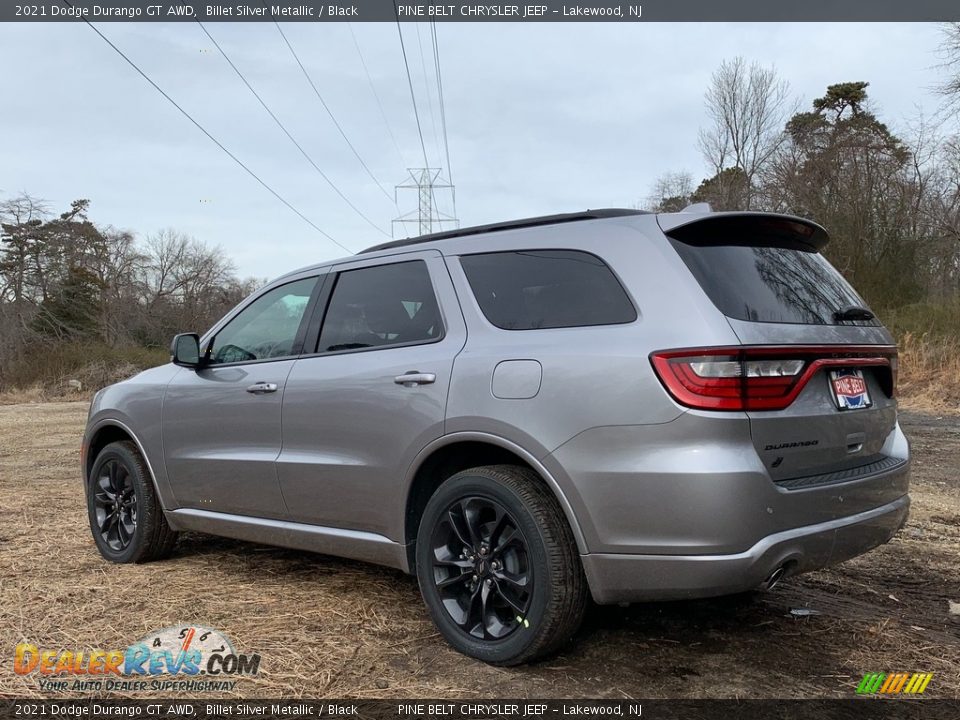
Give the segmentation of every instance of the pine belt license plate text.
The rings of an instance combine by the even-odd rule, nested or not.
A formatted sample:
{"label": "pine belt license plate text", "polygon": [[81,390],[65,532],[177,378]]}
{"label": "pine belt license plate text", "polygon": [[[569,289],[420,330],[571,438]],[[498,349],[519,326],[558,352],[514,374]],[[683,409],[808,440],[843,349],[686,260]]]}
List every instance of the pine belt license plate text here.
{"label": "pine belt license plate text", "polygon": [[837,405],[840,410],[869,408],[872,404],[862,370],[850,369],[842,369],[830,371],[830,382]]}

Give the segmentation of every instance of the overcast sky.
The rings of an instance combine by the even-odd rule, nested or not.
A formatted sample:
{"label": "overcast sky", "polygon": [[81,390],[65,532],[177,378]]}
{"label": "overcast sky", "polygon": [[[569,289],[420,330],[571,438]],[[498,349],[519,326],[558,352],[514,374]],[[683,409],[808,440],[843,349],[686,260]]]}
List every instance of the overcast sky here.
{"label": "overcast sky", "polygon": [[[697,130],[704,122],[703,91],[721,60],[739,55],[776,67],[806,108],[832,82],[865,80],[884,121],[902,130],[921,108],[928,114],[936,109],[938,26],[925,24],[478,24],[437,24],[453,180],[457,188],[457,212],[465,225],[592,207],[631,206],[647,196],[656,177],[669,170],[688,170],[698,181],[706,172],[696,147]],[[92,220],[147,235],[169,226],[224,248],[242,275],[265,277],[345,254],[258,185],[153,89],[85,24],[0,24],[0,64],[5,74],[0,105],[0,198],[24,191],[44,199],[59,213],[74,198],[90,198]],[[196,24],[104,23],[97,27],[229,149],[317,225],[353,251],[385,240],[337,195],[277,127]],[[423,163],[395,24],[351,25],[399,146],[398,153],[372,93],[347,23],[295,23],[282,26],[335,116],[377,180],[391,193],[409,168]],[[351,201],[387,233],[398,211],[352,155],[299,69],[272,23],[211,23],[208,30],[322,170]],[[428,101],[416,24],[403,25],[430,164],[444,164],[427,24],[419,26],[433,101]],[[416,208],[415,192],[401,191],[400,211]],[[442,209],[450,211],[449,196],[437,194]]]}

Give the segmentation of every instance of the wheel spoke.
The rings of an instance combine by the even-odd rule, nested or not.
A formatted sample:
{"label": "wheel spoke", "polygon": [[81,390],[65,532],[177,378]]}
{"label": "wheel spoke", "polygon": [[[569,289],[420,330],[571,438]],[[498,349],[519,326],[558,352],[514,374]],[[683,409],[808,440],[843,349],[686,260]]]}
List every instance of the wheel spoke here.
{"label": "wheel spoke", "polygon": [[113,502],[116,498],[116,494],[111,487],[109,475],[104,475],[98,478],[95,495],[95,499],[101,502]]}
{"label": "wheel spoke", "polygon": [[102,535],[105,539],[114,518],[114,516],[111,512],[101,511],[97,511],[97,517],[98,525]]}
{"label": "wheel spoke", "polygon": [[111,460],[108,465],[109,478],[111,490],[116,494],[121,490],[118,477],[118,470],[119,464]]}
{"label": "wheel spoke", "polygon": [[512,591],[507,591],[505,584],[501,584],[498,579],[497,586],[497,595],[512,607],[514,611],[522,615],[526,612],[526,604],[522,602],[514,597]]}
{"label": "wheel spoke", "polygon": [[118,519],[118,528],[119,536],[122,546],[128,545],[135,531],[135,522],[128,512],[121,512]]}
{"label": "wheel spoke", "polygon": [[130,533],[127,530],[126,524],[122,519],[118,517],[117,526],[117,536],[121,547],[125,547],[129,541],[130,537]]}
{"label": "wheel spoke", "polygon": [[513,543],[522,538],[518,530],[514,527],[511,526],[504,529],[498,538],[497,543],[491,553],[491,556],[497,556],[503,552]]}
{"label": "wheel spoke", "polygon": [[488,592],[484,614],[484,627],[486,632],[491,638],[498,639],[503,637],[519,626],[518,612],[521,616],[525,610],[512,606],[504,617],[500,615],[504,609],[496,602],[498,598],[502,599],[502,596],[494,582]]}
{"label": "wheel spoke", "polygon": [[466,580],[472,574],[468,571],[464,571],[459,574],[454,574],[436,582],[436,587],[441,589],[450,587]]}
{"label": "wheel spoke", "polygon": [[[114,549],[121,549],[122,545],[121,545],[119,537],[119,524],[117,514],[110,514],[104,538]],[[121,547],[115,547],[115,545],[120,545]]]}
{"label": "wheel spoke", "polygon": [[508,585],[521,591],[526,591],[528,584],[528,579],[526,574],[515,574],[504,571],[498,571],[493,573],[495,578],[499,581],[501,581]]}
{"label": "wheel spoke", "polygon": [[123,491],[129,491],[133,489],[133,484],[132,477],[125,465],[118,465],[117,478],[119,489]]}
{"label": "wheel spoke", "polygon": [[482,633],[482,617],[479,612],[480,598],[479,586],[469,592],[467,599],[467,606],[461,619],[454,618],[455,622],[469,634],[474,635],[479,626]]}
{"label": "wheel spoke", "polygon": [[479,525],[479,512],[475,506],[472,506],[471,500],[465,500],[460,503],[461,512],[468,531],[468,535],[471,547],[476,550],[481,546],[481,535]]}
{"label": "wheel spoke", "polygon": [[488,603],[491,595],[492,585],[489,581],[484,581],[480,583],[480,610],[482,622],[485,629],[486,629],[488,624],[487,620],[488,616]]}
{"label": "wheel spoke", "polygon": [[458,540],[466,547],[472,548],[469,531],[465,526],[465,522],[461,515],[459,518],[452,507],[447,512],[449,522]]}
{"label": "wheel spoke", "polygon": [[456,558],[439,558],[434,561],[435,566],[460,568],[465,569],[469,569],[473,567],[473,563],[469,560]]}
{"label": "wheel spoke", "polygon": [[510,522],[510,516],[499,507],[494,509],[496,510],[496,517],[492,529],[488,538],[488,543],[492,553],[498,545],[501,536],[505,529],[509,528]]}

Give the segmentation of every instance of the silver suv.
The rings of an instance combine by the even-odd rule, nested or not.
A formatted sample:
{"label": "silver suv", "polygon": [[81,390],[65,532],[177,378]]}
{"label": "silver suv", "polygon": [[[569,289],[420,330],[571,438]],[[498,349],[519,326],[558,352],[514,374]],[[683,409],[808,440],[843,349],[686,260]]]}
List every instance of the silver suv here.
{"label": "silver suv", "polygon": [[167,556],[179,530],[197,531],[368,561],[415,573],[427,608],[441,633],[458,650],[488,662],[511,666],[551,652],[575,633],[590,597],[602,604],[738,593],[850,558],[889,540],[907,518],[909,449],[896,420],[896,346],[861,298],[817,251],[829,240],[823,228],[805,219],[772,214],[689,212],[656,215],[624,210],[602,210],[517,221],[398,241],[283,276],[249,298],[203,335],[177,335],[170,363],[104,389],[93,400],[83,444],[83,469],[93,538],[104,557],[115,562],[142,562]]}

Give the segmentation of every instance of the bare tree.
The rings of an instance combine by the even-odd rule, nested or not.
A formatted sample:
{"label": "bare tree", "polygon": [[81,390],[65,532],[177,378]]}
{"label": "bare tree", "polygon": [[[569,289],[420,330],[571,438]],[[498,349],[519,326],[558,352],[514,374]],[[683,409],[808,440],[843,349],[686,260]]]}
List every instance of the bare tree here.
{"label": "bare tree", "polygon": [[[729,61],[724,61],[712,76],[710,85],[705,94],[705,102],[710,124],[699,132],[699,147],[718,184],[722,184],[724,170],[734,169],[739,171],[726,177],[743,177],[747,186],[747,192],[737,189],[747,210],[754,205],[757,194],[755,190],[760,173],[765,169],[784,141],[783,126],[791,109],[789,84],[778,77],[773,67],[766,68],[755,62],[748,65],[741,56]],[[723,188],[714,189],[722,195]]]}
{"label": "bare tree", "polygon": [[947,113],[956,113],[960,108],[960,22],[946,23],[943,29],[943,40],[940,47],[940,55],[942,59],[941,68],[948,72],[948,78],[940,85],[939,90],[947,99]]}
{"label": "bare tree", "polygon": [[669,172],[661,176],[656,180],[649,196],[642,205],[642,209],[646,209],[656,212],[678,212],[691,203],[691,197],[694,188],[692,175],[687,171]]}
{"label": "bare tree", "polygon": [[147,239],[144,245],[145,260],[140,264],[141,299],[145,310],[139,314],[138,338],[143,344],[156,345],[165,343],[171,333],[182,330],[203,330],[224,312],[250,292],[257,284],[251,281],[242,282],[236,279],[234,267],[220,247],[211,247],[187,235],[171,229],[165,229]]}

